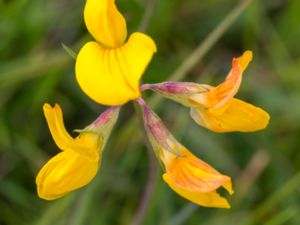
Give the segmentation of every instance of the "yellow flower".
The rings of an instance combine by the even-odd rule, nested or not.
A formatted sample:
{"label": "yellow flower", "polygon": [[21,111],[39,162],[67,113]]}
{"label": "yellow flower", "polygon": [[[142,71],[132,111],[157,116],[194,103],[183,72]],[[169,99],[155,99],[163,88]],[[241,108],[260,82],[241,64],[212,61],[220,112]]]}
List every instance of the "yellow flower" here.
{"label": "yellow flower", "polygon": [[226,199],[218,194],[217,190],[223,187],[231,194],[233,194],[231,178],[221,174],[206,163],[195,156],[182,145],[176,141],[176,139],[172,136],[156,114],[140,99],[138,101],[142,107],[144,118],[145,127],[148,137],[153,148],[165,171],[163,175],[163,179],[170,187],[170,188],[183,197],[199,205],[207,207],[230,208],[230,206]]}
{"label": "yellow flower", "polygon": [[98,103],[106,105],[121,105],[140,96],[139,85],[139,81],[152,57],[156,50],[156,46],[153,40],[148,36],[142,33],[136,32],[131,35],[126,42],[127,34],[126,21],[122,15],[118,10],[115,4],[114,0],[87,0],[84,12],[84,17],[87,28],[97,42],[93,41],[86,43],[79,52],[76,62],[76,78],[82,90],[91,98]]}
{"label": "yellow flower", "polygon": [[104,145],[115,122],[118,114],[119,109],[117,108],[110,109],[100,115],[97,120],[83,130],[81,130],[79,135],[75,138],[73,138],[69,135],[64,126],[61,108],[57,104],[53,107],[46,103],[43,108],[46,119],[51,133],[56,144],[62,151],[48,161],[39,172],[36,179],[37,189],[39,197],[47,200],[51,200],[59,198],[74,190],[84,186],[92,180],[96,174],[100,166],[100,161],[101,155]]}
{"label": "yellow flower", "polygon": [[242,80],[242,76],[244,71],[252,59],[252,51],[246,51],[241,57],[233,59],[232,68],[224,82],[215,87],[209,85],[184,82],[167,82],[159,84],[147,84],[143,86],[143,89],[152,89],[168,98],[172,99],[191,108],[191,116],[198,124],[211,130],[217,132],[230,132],[234,131],[247,132],[251,132],[263,129],[268,125],[270,117],[267,112],[259,108],[234,97],[238,91]]}

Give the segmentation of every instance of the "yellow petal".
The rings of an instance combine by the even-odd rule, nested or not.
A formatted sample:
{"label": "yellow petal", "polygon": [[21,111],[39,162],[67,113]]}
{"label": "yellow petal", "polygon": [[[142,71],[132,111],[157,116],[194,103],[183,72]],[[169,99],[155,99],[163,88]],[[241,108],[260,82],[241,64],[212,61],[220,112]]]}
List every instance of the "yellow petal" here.
{"label": "yellow petal", "polygon": [[115,4],[114,0],[87,0],[84,12],[84,17],[87,28],[89,31],[97,41],[107,47],[113,48],[121,46],[125,42],[127,35],[126,21],[122,15],[118,10]]}
{"label": "yellow petal", "polygon": [[250,104],[235,98],[233,98],[227,103],[223,106],[219,108],[214,108],[206,110],[199,108],[191,108],[191,114],[192,118],[200,125],[209,129],[216,132],[231,132],[235,131],[246,132],[251,132],[263,129],[268,125],[269,121],[269,117],[268,113],[261,109]]}
{"label": "yellow petal", "polygon": [[233,98],[236,93],[237,93],[240,86],[242,80],[242,76],[244,71],[252,59],[252,52],[250,51],[246,51],[242,56],[238,58],[234,58],[232,62],[232,68],[231,70],[227,76],[224,82],[223,82],[209,92],[210,105],[208,105],[208,107],[212,106],[215,108],[220,107],[225,104],[231,99]]}
{"label": "yellow petal", "polygon": [[73,141],[73,139],[68,133],[65,128],[63,120],[62,111],[59,105],[57,103],[53,108],[48,104],[44,104],[43,108],[46,119],[52,136],[56,144],[61,150],[65,150],[68,149]]}
{"label": "yellow petal", "polygon": [[99,161],[92,161],[85,157],[73,151],[65,151],[58,154],[47,162],[44,166],[40,171],[36,179],[37,188],[39,197],[48,200],[53,200],[61,197],[74,190],[84,186],[92,180],[98,171],[99,165]]}
{"label": "yellow petal", "polygon": [[231,208],[227,200],[219,195],[216,191],[204,192],[191,191],[187,189],[181,187],[176,184],[169,175],[165,173],[163,176],[164,181],[169,185],[171,189],[184,198],[196,204],[207,207],[227,208]]}
{"label": "yellow petal", "polygon": [[237,60],[241,66],[242,70],[243,73],[244,71],[247,67],[248,65],[251,61],[253,57],[253,55],[252,51],[248,50],[244,52],[243,55],[237,58],[234,59]]}
{"label": "yellow petal", "polygon": [[103,138],[101,135],[91,132],[84,132],[82,133],[76,137],[73,143],[69,149],[71,151],[77,152],[79,154],[88,158],[93,161],[98,161],[103,149]]}
{"label": "yellow petal", "polygon": [[133,33],[126,44],[119,48],[109,49],[103,47],[95,42],[90,42],[83,46],[78,55],[76,63],[76,78],[82,90],[91,98],[98,103],[106,105],[121,105],[140,96],[139,85],[139,81],[147,66],[151,59],[153,54],[156,50],[155,44],[151,38],[141,33]]}

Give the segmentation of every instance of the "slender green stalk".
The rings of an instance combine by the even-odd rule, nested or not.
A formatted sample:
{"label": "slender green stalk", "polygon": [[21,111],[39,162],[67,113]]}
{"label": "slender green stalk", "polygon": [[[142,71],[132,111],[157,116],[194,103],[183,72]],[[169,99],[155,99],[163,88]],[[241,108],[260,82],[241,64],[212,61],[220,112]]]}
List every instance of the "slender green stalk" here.
{"label": "slender green stalk", "polygon": [[299,208],[295,206],[289,206],[289,207],[280,212],[267,222],[266,221],[265,225],[278,225],[287,224],[287,222],[293,218],[296,218],[298,216],[299,212]]}
{"label": "slender green stalk", "polygon": [[143,17],[138,27],[138,31],[143,32],[145,32],[147,29],[149,24],[155,8],[156,2],[156,0],[148,0],[147,3],[145,10],[144,16]]}
{"label": "slender green stalk", "polygon": [[253,212],[251,215],[247,216],[245,220],[240,223],[242,225],[249,225],[256,224],[260,219],[261,218],[269,212],[284,199],[298,189],[300,185],[300,172],[296,174],[283,185],[279,190],[275,191],[276,192],[272,194],[271,193],[269,198],[258,206]]}

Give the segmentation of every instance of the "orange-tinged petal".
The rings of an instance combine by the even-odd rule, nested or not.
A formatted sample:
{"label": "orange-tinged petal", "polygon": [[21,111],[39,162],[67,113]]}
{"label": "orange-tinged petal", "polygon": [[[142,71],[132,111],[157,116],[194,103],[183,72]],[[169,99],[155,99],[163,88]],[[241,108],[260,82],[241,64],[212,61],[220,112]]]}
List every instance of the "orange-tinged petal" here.
{"label": "orange-tinged petal", "polygon": [[[180,157],[168,152],[164,152],[163,158],[161,158],[164,163],[167,175],[176,183],[176,185],[182,188],[187,189],[191,191],[206,192],[213,191],[217,189],[230,181],[230,177],[221,174],[209,165],[195,156],[189,151],[183,148],[179,152]],[[233,191],[229,187],[229,192]]]}
{"label": "orange-tinged petal", "polygon": [[220,107],[225,104],[231,99],[233,98],[238,91],[239,88],[242,80],[242,76],[244,71],[252,59],[252,52],[250,51],[246,51],[242,56],[238,58],[234,58],[232,62],[232,68],[228,75],[227,76],[224,82],[223,82],[209,92],[208,97],[210,101],[208,107],[212,107],[211,106],[215,108]]}
{"label": "orange-tinged petal", "polygon": [[63,151],[52,158],[46,163],[40,171],[36,179],[37,188],[39,197],[48,200],[53,200],[61,197],[74,190],[84,186],[92,180],[95,176],[99,168],[99,161],[92,161],[88,158],[81,155],[73,151]]}
{"label": "orange-tinged petal", "polygon": [[192,191],[188,189],[183,188],[175,183],[169,175],[165,173],[163,176],[164,181],[168,184],[171,189],[184,198],[196,204],[207,207],[226,208],[230,208],[230,206],[228,202],[225,198],[220,196],[216,191],[204,192]]}
{"label": "orange-tinged petal", "polygon": [[149,37],[141,33],[133,33],[125,44],[119,48],[112,49],[108,49],[95,42],[88,42],[79,52],[76,63],[76,78],[82,90],[91,98],[98,103],[106,105],[121,105],[140,96],[139,85],[139,81],[153,55],[156,50],[155,42]]}
{"label": "orange-tinged petal", "polygon": [[48,104],[44,104],[43,108],[46,119],[52,136],[56,144],[61,150],[65,150],[68,149],[73,141],[73,139],[66,130],[64,124],[63,120],[62,111],[59,105],[57,104],[53,107],[52,107]]}
{"label": "orange-tinged petal", "polygon": [[98,42],[107,47],[113,48],[121,46],[125,42],[127,35],[126,21],[123,16],[118,10],[115,4],[115,0],[87,0],[84,12],[84,17],[87,28],[89,31]]}
{"label": "orange-tinged petal", "polygon": [[208,207],[219,207],[228,208],[230,207],[226,199],[220,196],[216,191],[218,188],[222,187],[226,189],[231,194],[233,193],[231,185],[231,181],[230,177],[221,174],[209,165],[195,156],[190,152],[183,147],[180,151],[180,156],[177,156],[169,152],[163,152],[161,156],[162,161],[164,164],[166,172],[163,176],[164,181],[177,193],[187,199],[197,204]]}
{"label": "orange-tinged petal", "polygon": [[209,129],[216,132],[231,132],[235,131],[244,132],[250,132],[257,131],[263,129],[268,125],[269,121],[269,114],[260,108],[235,98],[233,98],[226,104],[219,108],[214,108],[205,110],[201,108],[191,108],[191,114],[192,118],[200,125]]}

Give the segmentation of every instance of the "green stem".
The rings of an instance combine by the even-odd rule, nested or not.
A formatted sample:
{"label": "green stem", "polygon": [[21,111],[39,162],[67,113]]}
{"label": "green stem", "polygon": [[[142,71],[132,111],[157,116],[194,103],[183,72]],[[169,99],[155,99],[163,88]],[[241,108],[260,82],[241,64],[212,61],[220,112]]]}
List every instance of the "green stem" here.
{"label": "green stem", "polygon": [[241,222],[241,225],[250,225],[255,224],[265,215],[275,207],[284,199],[293,192],[297,190],[299,188],[300,184],[300,172],[296,173],[291,179],[286,182],[287,183],[274,193],[270,195],[270,197],[256,208],[256,209],[251,215],[247,216],[247,218],[245,221]]}
{"label": "green stem", "polygon": [[143,17],[138,27],[138,31],[143,32],[145,32],[147,29],[154,11],[156,3],[156,0],[148,0],[147,3]]}

